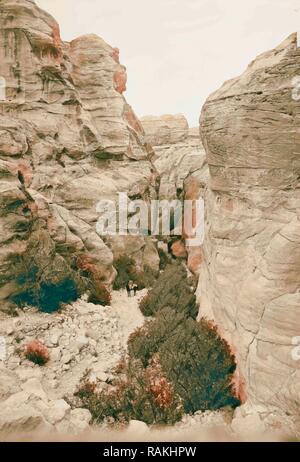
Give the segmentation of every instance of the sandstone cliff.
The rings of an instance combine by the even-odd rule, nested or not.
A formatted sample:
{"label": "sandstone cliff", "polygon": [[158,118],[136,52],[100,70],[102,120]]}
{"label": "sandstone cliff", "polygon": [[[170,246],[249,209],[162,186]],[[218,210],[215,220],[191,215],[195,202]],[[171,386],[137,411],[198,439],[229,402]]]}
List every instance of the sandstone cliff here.
{"label": "sandstone cliff", "polygon": [[[206,160],[205,152],[201,143],[198,128],[189,128],[188,123],[183,115],[165,115],[160,117],[150,116],[144,117],[140,120],[145,131],[145,140],[153,147],[154,153],[152,160],[160,180],[159,191],[159,198],[170,200],[176,199],[185,200],[196,200],[203,196],[204,191],[208,178],[208,171]],[[197,273],[202,260],[202,248],[197,246],[195,247],[187,247],[185,240],[186,235],[182,239],[178,238],[172,239],[171,251],[175,257],[187,258],[187,263],[189,268],[193,273]]]}
{"label": "sandstone cliff", "polygon": [[293,338],[300,335],[300,137],[300,103],[292,98],[294,77],[299,74],[300,53],[295,33],[275,49],[260,56],[252,62],[242,76],[225,83],[221,88],[209,97],[203,109],[201,119],[201,133],[207,156],[210,173],[209,187],[206,196],[206,239],[204,248],[205,260],[202,266],[199,287],[199,296],[201,303],[201,314],[216,319],[223,333],[230,341],[237,353],[237,358],[245,384],[245,390],[248,402],[257,405],[261,414],[268,415],[272,409],[279,409],[293,417],[299,424],[300,362],[293,357]]}
{"label": "sandstone cliff", "polygon": [[1,231],[0,280],[0,300],[7,300],[38,279],[47,286],[75,282],[79,272],[97,285],[100,281],[110,285],[115,275],[113,265],[114,251],[132,253],[142,269],[144,256],[155,267],[159,266],[155,247],[151,240],[142,237],[138,239],[114,238],[107,246],[96,232],[96,205],[100,199],[115,199],[118,192],[127,192],[129,196],[147,198],[154,194],[154,171],[149,158],[152,149],[145,143],[142,126],[122,94],[126,88],[126,70],[119,62],[119,50],[111,47],[95,35],[81,37],[67,44],[60,39],[59,26],[53,18],[36,6],[32,0],[0,0],[0,74],[6,85],[4,98],[0,100],[0,227]]}

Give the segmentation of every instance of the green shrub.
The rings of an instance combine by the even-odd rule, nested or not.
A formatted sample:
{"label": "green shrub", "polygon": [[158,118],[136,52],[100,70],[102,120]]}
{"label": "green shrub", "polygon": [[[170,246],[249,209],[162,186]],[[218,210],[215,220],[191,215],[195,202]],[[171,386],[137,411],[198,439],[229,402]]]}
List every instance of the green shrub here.
{"label": "green shrub", "polygon": [[159,354],[161,366],[168,380],[173,384],[175,392],[183,399],[185,412],[194,412],[200,410],[214,410],[226,406],[236,406],[240,403],[234,396],[231,383],[236,366],[235,360],[226,342],[220,338],[215,327],[204,319],[198,322],[186,316],[182,313],[176,313],[170,308],[165,308],[158,313],[155,319],[149,322],[130,337],[129,342],[129,355],[141,361],[144,367],[148,367],[149,363],[154,355]]}
{"label": "green shrub", "polygon": [[138,286],[139,290],[146,288],[151,288],[156,282],[158,276],[158,272],[147,266],[145,266],[143,271],[139,272],[135,272],[132,279]]}
{"label": "green shrub", "polygon": [[195,294],[193,289],[189,284],[186,270],[182,264],[178,263],[176,263],[167,266],[166,270],[162,273],[160,275],[153,287],[140,303],[140,308],[144,316],[153,316],[162,309],[166,307],[171,307],[177,312],[182,312],[196,319],[198,312],[198,307]]}
{"label": "green shrub", "polygon": [[158,312],[154,320],[146,322],[143,326],[139,328],[129,337],[128,344],[128,350],[129,356],[140,360],[145,368],[148,366],[149,362],[153,356],[160,351],[161,345],[174,335],[174,331],[181,326],[186,318],[185,313],[177,313],[171,308],[167,307]]}
{"label": "green shrub", "polygon": [[117,290],[124,289],[128,283],[129,281],[133,279],[133,275],[135,272],[135,263],[133,259],[125,255],[120,257],[114,262],[114,266],[117,272],[117,276],[114,282],[114,289]]}
{"label": "green shrub", "polygon": [[41,311],[50,313],[58,310],[63,303],[69,303],[75,301],[79,296],[78,288],[74,280],[66,278],[56,284],[44,282],[32,284],[29,289],[11,297],[11,300],[17,305],[22,307],[23,305],[38,306]]}
{"label": "green shrub", "polygon": [[126,363],[126,367],[121,378],[117,378],[113,388],[104,390],[97,392],[96,387],[86,379],[80,386],[76,394],[80,401],[76,404],[88,409],[91,413],[95,423],[101,423],[108,417],[112,418],[117,422],[128,422],[133,419],[142,421],[148,424],[172,424],[180,420],[183,414],[183,409],[180,398],[175,394],[172,384],[170,384],[162,372],[158,357],[152,359],[153,360],[145,370],[142,366],[140,362],[135,360]]}
{"label": "green shrub", "polygon": [[83,382],[77,393],[80,403],[76,406],[89,408],[95,422],[102,422],[106,417],[111,417],[118,422],[127,422],[132,419],[140,420],[150,424],[156,423],[171,424],[181,419],[183,412],[191,413],[200,410],[214,410],[227,406],[236,406],[240,404],[234,393],[232,384],[236,363],[228,345],[219,335],[215,326],[204,319],[199,322],[195,321],[198,311],[194,292],[195,284],[188,280],[187,273],[183,265],[176,263],[169,266],[159,277],[153,288],[141,304],[143,313],[153,317],[131,335],[128,342],[128,359],[124,364],[112,388],[98,392],[88,381]]}
{"label": "green shrub", "polygon": [[160,269],[161,270],[165,270],[168,264],[169,264],[170,258],[162,249],[158,249],[158,253],[160,260],[160,265],[159,263]]}
{"label": "green shrub", "polygon": [[218,335],[217,330],[212,324],[203,319],[199,322],[195,322],[192,318],[187,318],[161,346],[159,350],[162,367],[167,377],[174,385],[174,389],[183,400],[185,412],[192,412],[219,409],[226,406],[236,407],[241,403],[235,396],[232,384],[236,365],[235,358],[231,353],[228,343]]}
{"label": "green shrub", "polygon": [[145,266],[143,271],[137,271],[135,261],[131,258],[125,255],[119,258],[114,262],[114,266],[117,271],[117,276],[114,282],[114,289],[117,290],[124,289],[130,280],[134,281],[138,286],[139,290],[146,288],[152,287],[155,282],[158,275],[156,271],[149,267]]}

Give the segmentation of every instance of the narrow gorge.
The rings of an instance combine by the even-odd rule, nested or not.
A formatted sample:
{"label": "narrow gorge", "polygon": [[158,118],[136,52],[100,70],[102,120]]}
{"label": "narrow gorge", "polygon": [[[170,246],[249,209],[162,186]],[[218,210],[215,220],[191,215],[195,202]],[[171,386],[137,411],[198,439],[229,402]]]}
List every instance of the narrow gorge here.
{"label": "narrow gorge", "polygon": [[[95,421],[92,410],[76,399],[79,391],[95,385],[99,393],[113,392],[116,373],[132,349],[138,359],[144,347],[149,347],[145,376],[152,368],[174,398],[172,415],[162,431],[169,431],[173,440],[190,432],[197,442],[203,438],[214,439],[214,427],[221,427],[222,438],[230,440],[246,439],[255,434],[262,438],[300,437],[300,130],[300,104],[293,94],[300,67],[300,49],[297,45],[297,35],[293,34],[276,48],[257,57],[240,77],[230,80],[208,98],[201,112],[199,127],[190,127],[184,115],[145,116],[139,119],[125,98],[127,70],[120,62],[120,52],[96,35],[84,35],[70,42],[62,41],[58,23],[32,0],[0,0],[0,86],[0,160],[0,441],[25,434],[74,438],[97,438],[102,431],[132,431],[142,438],[157,438],[157,427],[139,419],[130,419],[122,430],[110,416],[100,424]],[[165,347],[154,349],[148,334],[154,330],[168,338],[163,320],[174,327],[174,331],[180,338],[180,326],[210,346],[216,344],[216,360],[225,371],[223,404],[189,410],[176,385],[156,361],[158,353],[167,355]],[[204,244],[189,246],[190,235],[152,236],[149,228],[139,235],[100,235],[97,231],[99,201],[117,202],[121,192],[133,201],[205,201]],[[28,345],[37,342],[46,364],[34,364],[28,353]],[[137,298],[129,298],[125,289],[132,280],[138,284]],[[215,360],[210,349],[205,361]],[[163,281],[169,270],[173,280]],[[181,292],[176,299],[174,291],[177,286]],[[143,334],[142,346],[136,337]]]}

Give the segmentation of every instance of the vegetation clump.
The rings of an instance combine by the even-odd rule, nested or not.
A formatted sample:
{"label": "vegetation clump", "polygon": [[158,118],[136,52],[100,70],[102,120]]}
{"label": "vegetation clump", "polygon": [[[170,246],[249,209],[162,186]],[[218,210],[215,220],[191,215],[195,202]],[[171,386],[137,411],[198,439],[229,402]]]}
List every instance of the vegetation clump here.
{"label": "vegetation clump", "polygon": [[48,362],[50,357],[49,352],[47,348],[44,344],[37,340],[34,340],[30,342],[25,346],[25,355],[26,359],[27,359],[35,364],[40,365],[40,366],[44,365]]}
{"label": "vegetation clump", "polygon": [[235,397],[232,385],[233,375],[236,368],[235,360],[226,341],[219,336],[216,328],[212,323],[202,319],[198,322],[189,317],[184,316],[183,313],[175,313],[171,308],[165,308],[159,312],[155,319],[151,321],[134,333],[129,340],[129,353],[132,357],[141,361],[146,368],[154,355],[159,354],[161,366],[167,378],[173,385],[175,391],[182,400],[185,411],[189,413],[198,411],[215,410],[227,406],[236,407],[239,403]]}
{"label": "vegetation clump", "polygon": [[138,271],[136,267],[136,262],[130,257],[123,255],[114,262],[114,266],[117,272],[117,276],[114,282],[114,289],[118,290],[126,288],[128,282],[132,280],[133,282],[137,284],[139,289],[149,288],[155,283],[158,273],[154,270],[148,266],[145,266],[143,271]]}
{"label": "vegetation clump", "polygon": [[125,423],[131,420],[139,420],[149,424],[173,424],[182,418],[183,412],[183,408],[181,400],[175,392],[172,384],[167,379],[162,370],[158,355],[149,362],[148,368],[143,368],[142,364],[137,360],[130,360],[126,362],[121,375],[117,377],[111,388],[97,391],[96,385],[85,379],[77,391],[75,396],[80,400],[78,404],[90,410],[94,423],[100,423],[109,418],[118,423]]}
{"label": "vegetation clump", "polygon": [[61,281],[56,284],[48,282],[44,282],[33,284],[26,290],[12,297],[11,300],[19,306],[23,306],[27,305],[32,306],[37,306],[41,311],[50,313],[58,310],[63,303],[69,303],[76,300],[78,298],[79,294],[77,286],[73,280],[68,278]]}
{"label": "vegetation clump", "polygon": [[88,299],[88,302],[91,303],[98,305],[106,306],[110,306],[112,298],[111,293],[108,287],[102,283],[96,283],[98,284],[93,284],[93,286]]}
{"label": "vegetation clump", "polygon": [[194,288],[189,283],[187,276],[187,272],[183,265],[179,263],[175,263],[167,266],[165,271],[161,273],[153,287],[142,301],[141,300],[140,308],[145,317],[153,316],[161,310],[167,307],[171,307],[174,311],[183,313],[195,319],[198,314],[198,308]]}

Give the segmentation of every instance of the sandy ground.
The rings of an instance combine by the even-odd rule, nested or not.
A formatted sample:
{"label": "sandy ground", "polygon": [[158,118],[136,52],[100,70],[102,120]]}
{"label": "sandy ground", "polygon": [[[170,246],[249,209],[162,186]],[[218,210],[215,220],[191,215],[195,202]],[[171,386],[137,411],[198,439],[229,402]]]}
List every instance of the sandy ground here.
{"label": "sandy ground", "polygon": [[130,335],[133,332],[139,327],[143,325],[145,319],[142,314],[139,308],[139,303],[142,298],[147,294],[147,290],[142,290],[137,293],[136,297],[128,297],[126,290],[121,290],[119,291],[113,291],[112,295],[112,299],[111,308],[116,312],[119,322],[120,330],[123,336],[123,344],[126,349],[127,345],[127,342]]}

